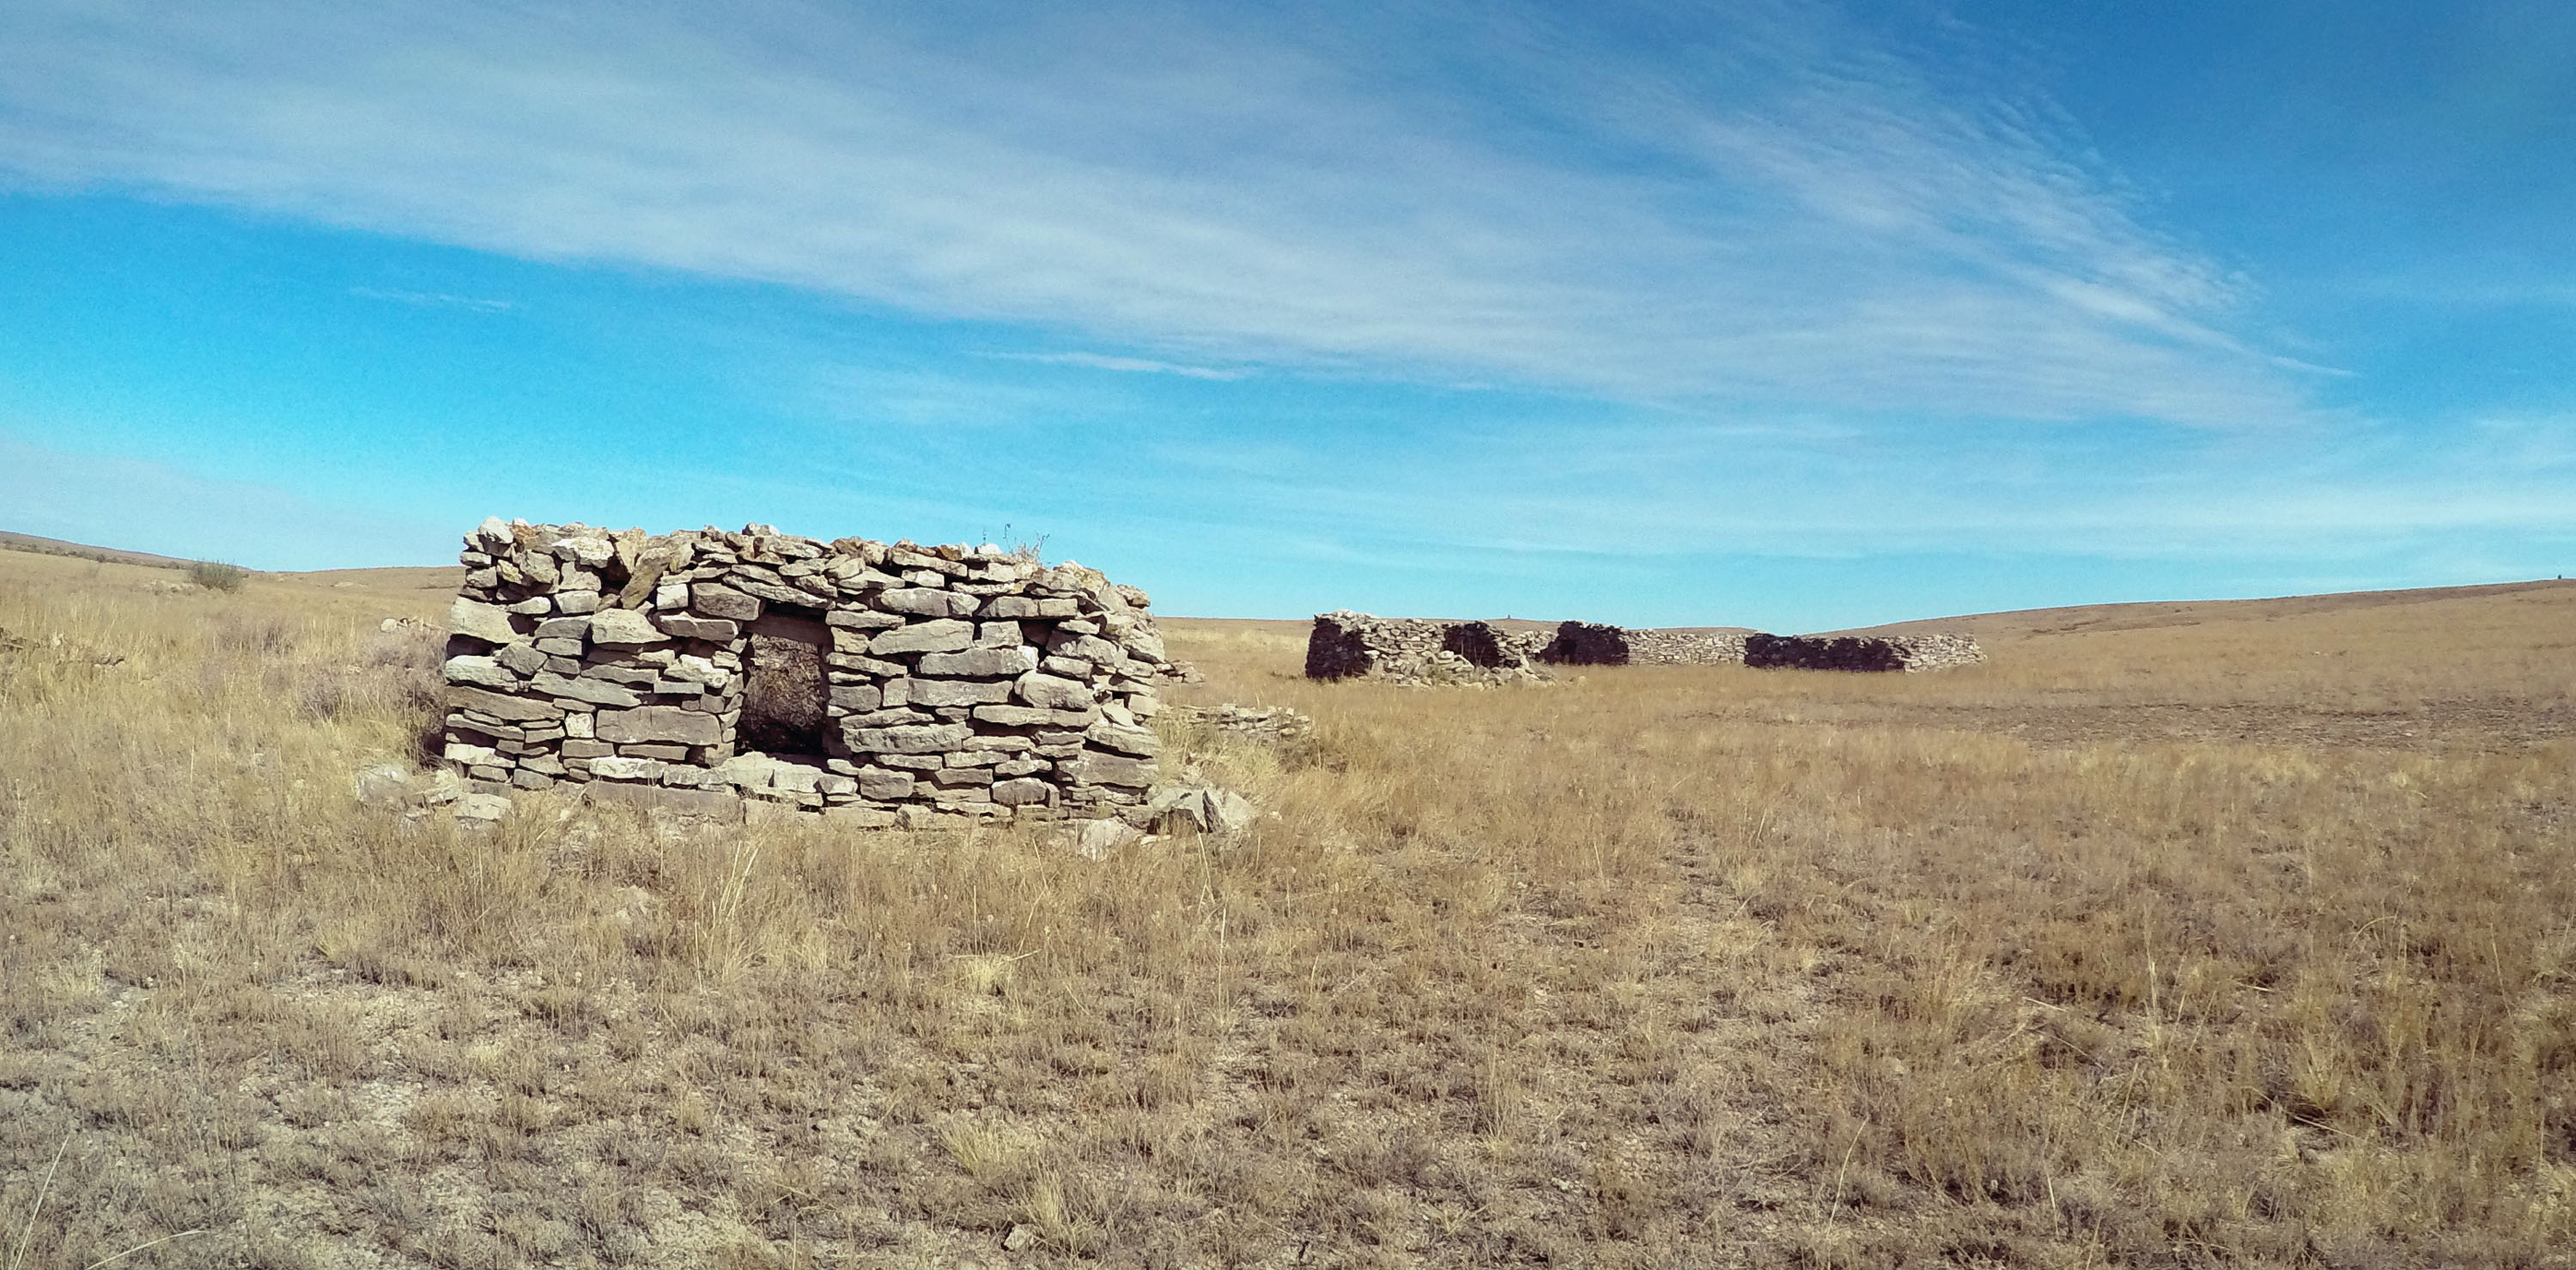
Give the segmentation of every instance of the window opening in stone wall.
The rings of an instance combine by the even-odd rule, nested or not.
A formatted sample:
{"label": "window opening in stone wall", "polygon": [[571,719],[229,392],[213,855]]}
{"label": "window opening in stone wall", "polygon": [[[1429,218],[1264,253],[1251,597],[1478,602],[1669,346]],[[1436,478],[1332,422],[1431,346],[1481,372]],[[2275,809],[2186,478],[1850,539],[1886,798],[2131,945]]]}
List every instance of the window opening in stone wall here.
{"label": "window opening in stone wall", "polygon": [[824,657],[831,645],[828,627],[819,619],[772,611],[751,622],[746,651],[746,681],[737,733],[741,749],[775,755],[824,756],[828,694]]}

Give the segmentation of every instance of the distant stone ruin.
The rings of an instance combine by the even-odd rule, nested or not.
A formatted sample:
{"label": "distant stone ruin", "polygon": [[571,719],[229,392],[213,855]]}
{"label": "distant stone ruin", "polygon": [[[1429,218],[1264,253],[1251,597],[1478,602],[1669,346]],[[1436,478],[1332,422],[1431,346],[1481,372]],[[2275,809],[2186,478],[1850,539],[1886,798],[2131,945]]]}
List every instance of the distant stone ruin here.
{"label": "distant stone ruin", "polygon": [[1406,684],[1518,682],[1544,678],[1532,663],[1578,666],[1653,665],[1734,665],[1858,671],[1928,671],[1982,662],[1985,654],[1971,637],[1944,634],[1885,637],[1811,637],[1713,631],[1645,630],[1574,621],[1562,622],[1552,637],[1504,632],[1488,623],[1386,618],[1341,611],[1316,616],[1309,640],[1306,675],[1319,679],[1366,677]]}
{"label": "distant stone ruin", "polygon": [[1746,635],[1730,632],[1635,630],[1607,625],[1569,621],[1561,624],[1554,639],[1538,653],[1541,661],[1556,665],[1701,665],[1744,663]]}
{"label": "distant stone ruin", "polygon": [[1144,593],[1069,562],[1054,567],[998,549],[801,538],[762,525],[661,534],[491,519],[465,538],[466,581],[452,607],[444,758],[456,771],[505,791],[581,783],[593,799],[721,812],[743,797],[822,813],[857,825],[923,827],[1138,812],[1157,775],[1158,738],[1147,728],[1167,660]]}
{"label": "distant stone ruin", "polygon": [[1758,668],[1789,668],[1858,671],[1920,672],[1953,668],[1985,662],[1985,653],[1972,637],[1948,634],[1929,634],[1882,637],[1783,636],[1756,634],[1745,637],[1744,664]]}
{"label": "distant stone ruin", "polygon": [[1314,679],[1372,678],[1412,684],[1487,685],[1543,679],[1532,663],[1545,639],[1536,633],[1515,634],[1482,621],[1448,622],[1425,619],[1381,618],[1345,610],[1316,616],[1310,635],[1305,674]]}

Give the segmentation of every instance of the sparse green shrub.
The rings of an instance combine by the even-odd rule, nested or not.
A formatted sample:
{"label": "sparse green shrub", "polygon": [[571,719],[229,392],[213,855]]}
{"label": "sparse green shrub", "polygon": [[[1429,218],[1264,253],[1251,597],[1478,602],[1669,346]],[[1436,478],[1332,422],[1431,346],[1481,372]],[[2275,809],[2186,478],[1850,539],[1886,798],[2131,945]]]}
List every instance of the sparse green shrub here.
{"label": "sparse green shrub", "polygon": [[248,576],[248,571],[233,565],[209,561],[196,561],[188,565],[186,571],[191,581],[201,588],[229,593],[239,590]]}

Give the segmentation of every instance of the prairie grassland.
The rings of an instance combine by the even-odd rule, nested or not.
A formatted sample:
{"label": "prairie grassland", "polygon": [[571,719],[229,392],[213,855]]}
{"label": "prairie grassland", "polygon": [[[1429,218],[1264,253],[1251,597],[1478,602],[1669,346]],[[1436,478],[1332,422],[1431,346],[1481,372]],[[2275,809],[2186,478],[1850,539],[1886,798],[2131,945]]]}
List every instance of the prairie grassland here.
{"label": "prairie grassland", "polygon": [[[1193,697],[1296,705],[1321,721],[1313,746],[1285,754],[1172,732],[1173,757],[1247,791],[1270,813],[1241,843],[1162,839],[1095,864],[1026,834],[856,835],[791,821],[706,830],[535,799],[483,836],[358,805],[350,773],[416,751],[434,693],[435,637],[376,629],[386,614],[435,615],[439,593],[250,580],[238,593],[171,594],[148,569],[0,555],[0,1259],[0,1266],[181,1265],[1807,1265],[2568,1265],[2576,1217],[2576,745],[2565,739],[2572,588],[2424,613],[1995,637],[1995,666],[1919,679],[1680,669],[1596,671],[1546,689],[1437,692],[1303,682],[1295,634],[1255,624],[1167,622],[1168,642],[1210,672]],[[2239,719],[2362,719],[2352,744],[2294,725],[2247,744]],[[2173,738],[2130,740],[2116,725],[2160,709]]]}

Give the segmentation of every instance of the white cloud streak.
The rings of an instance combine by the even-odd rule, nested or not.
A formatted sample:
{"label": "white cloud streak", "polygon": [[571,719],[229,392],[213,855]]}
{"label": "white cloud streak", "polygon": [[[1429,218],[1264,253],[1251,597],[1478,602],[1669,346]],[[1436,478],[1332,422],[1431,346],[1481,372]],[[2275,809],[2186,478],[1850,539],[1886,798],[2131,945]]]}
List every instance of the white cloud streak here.
{"label": "white cloud streak", "polygon": [[1161,374],[1213,381],[1232,381],[1248,377],[1252,372],[1242,369],[1225,369],[1186,365],[1144,358],[1084,352],[1056,353],[995,353],[987,355],[1003,359],[1040,364],[1059,365],[1115,372]]}
{"label": "white cloud streak", "polygon": [[211,7],[25,0],[0,18],[0,171],[42,188],[129,188],[547,259],[627,262],[815,288],[939,317],[1024,322],[1157,355],[1082,364],[1186,374],[1202,361],[1450,381],[1502,380],[1628,399],[2056,420],[2135,416],[2203,426],[2279,422],[2303,414],[2304,377],[2228,333],[2247,284],[2143,222],[2135,200],[2083,159],[2079,136],[2043,106],[1948,82],[1826,9],[1787,4],[1622,13],[1581,24],[1485,5],[1400,17],[1369,10],[1265,18],[1150,5],[1042,13],[967,5],[913,18],[767,0],[725,8],[242,3]]}
{"label": "white cloud streak", "polygon": [[405,290],[359,286],[350,288],[348,293],[355,297],[428,308],[450,308],[489,313],[508,312],[518,307],[511,301]]}

